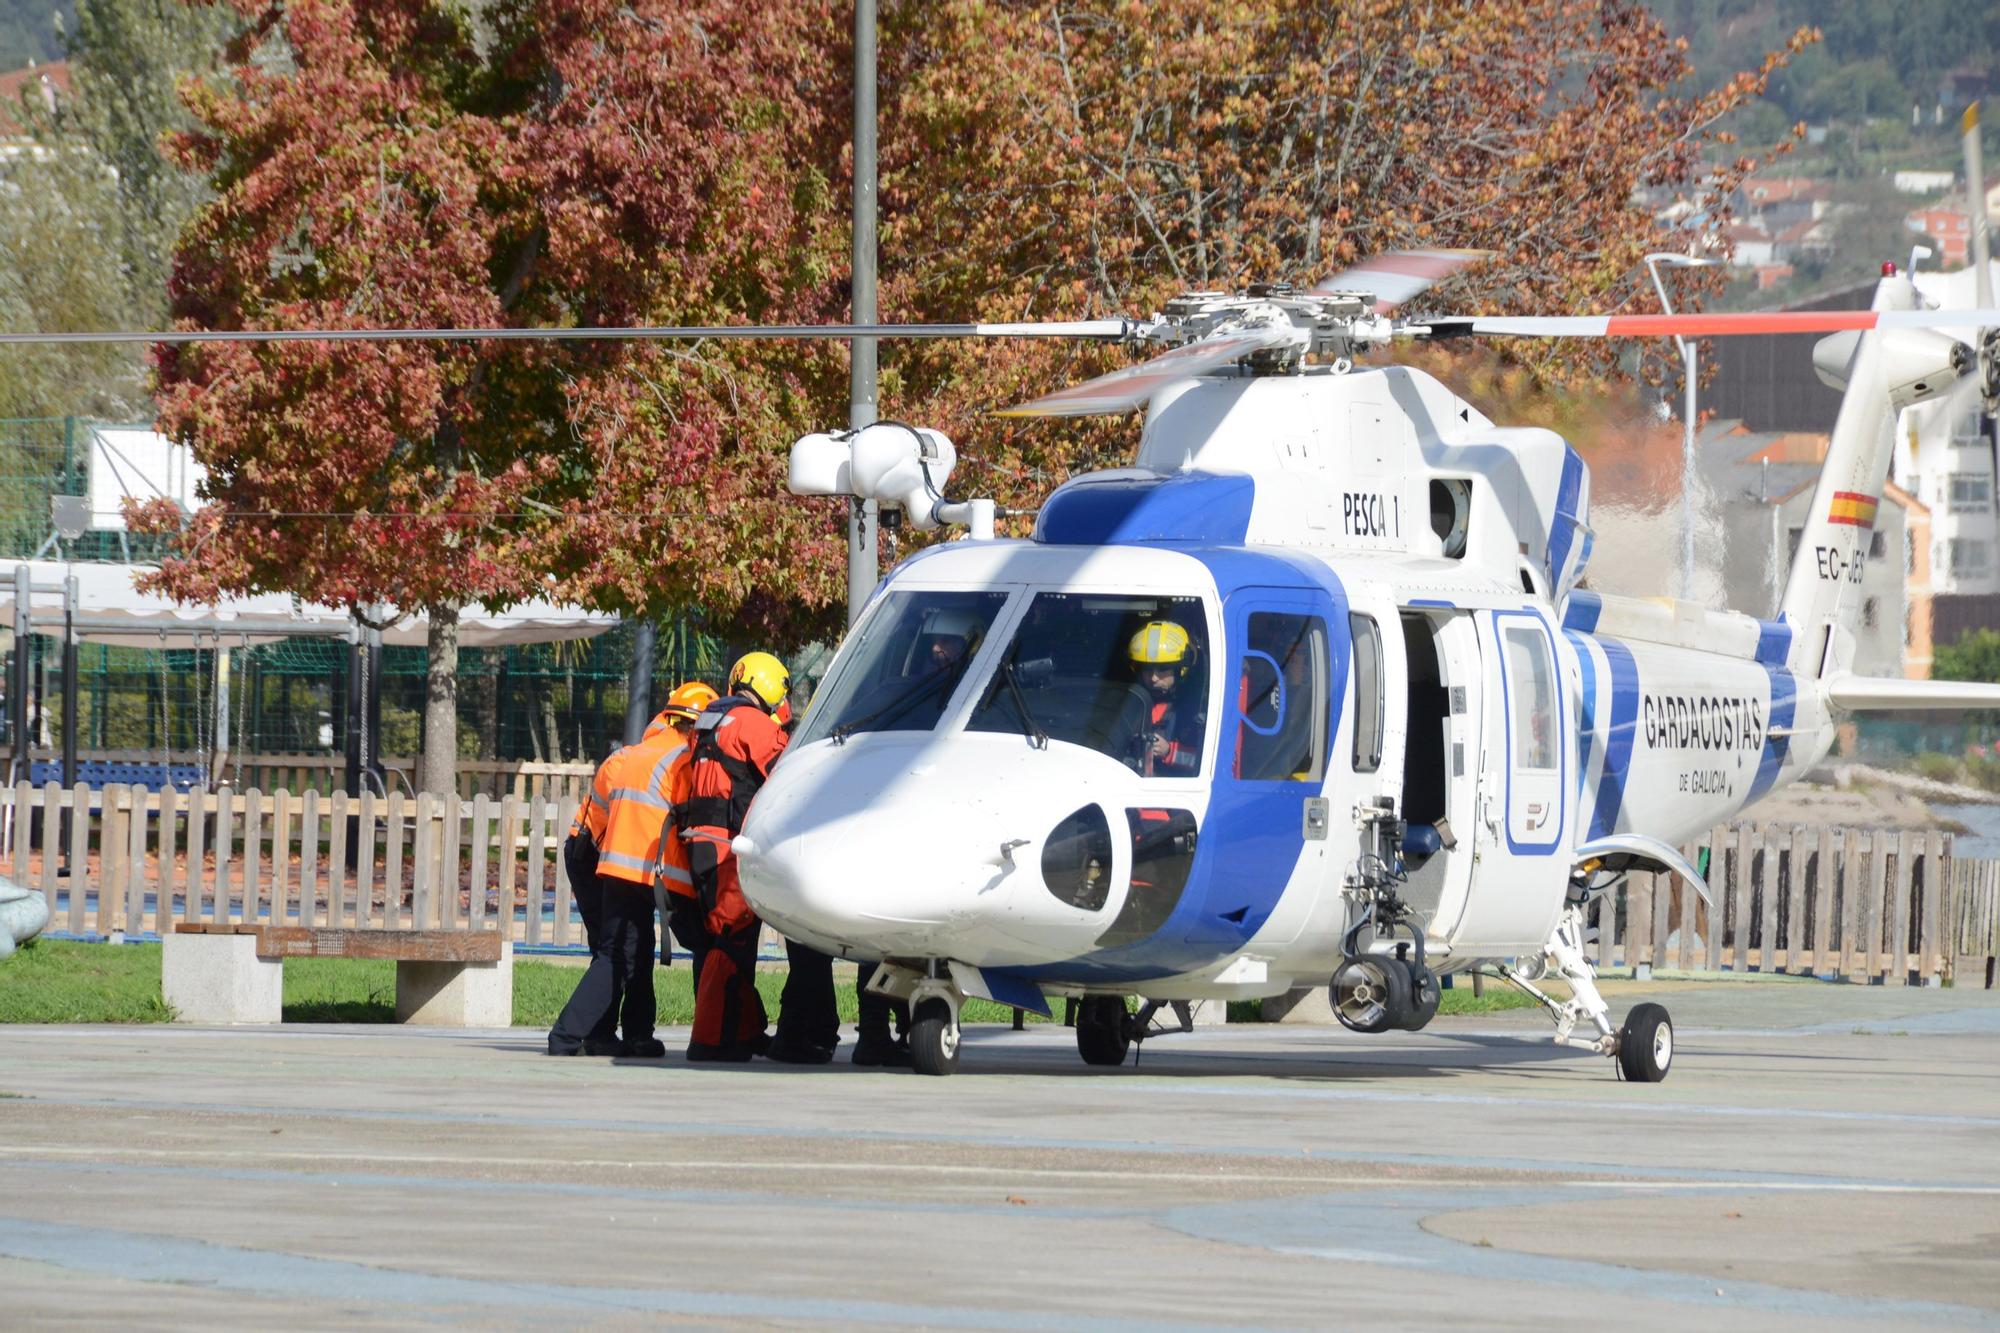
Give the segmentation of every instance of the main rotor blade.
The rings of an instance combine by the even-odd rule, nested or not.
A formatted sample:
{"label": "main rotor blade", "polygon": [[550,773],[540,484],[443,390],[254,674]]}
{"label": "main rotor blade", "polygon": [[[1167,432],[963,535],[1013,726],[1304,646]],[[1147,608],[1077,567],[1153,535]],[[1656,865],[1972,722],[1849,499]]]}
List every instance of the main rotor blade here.
{"label": "main rotor blade", "polygon": [[1085,416],[1126,412],[1141,405],[1166,384],[1226,365],[1250,354],[1295,340],[1297,334],[1288,325],[1227,331],[1191,342],[1148,360],[995,413],[1007,417]]}
{"label": "main rotor blade", "polygon": [[174,344],[248,342],[537,341],[760,339],[850,339],[860,337],[935,339],[954,338],[1062,338],[1121,341],[1133,328],[1123,319],[1054,322],[935,324],[884,323],[823,325],[623,326],[556,328],[511,327],[422,329],[414,328],[125,331],[50,333],[0,333],[0,345],[143,343]]}
{"label": "main rotor blade", "polygon": [[1663,315],[1538,317],[1488,316],[1434,320],[1406,327],[1414,336],[1451,337],[1482,335],[1535,337],[1619,338],[1748,336],[1790,333],[1824,333],[1881,328],[1970,328],[1988,326],[2000,320],[2000,310],[1988,309],[1901,311],[1789,311]]}
{"label": "main rotor blade", "polygon": [[1367,259],[1351,268],[1328,275],[1311,289],[1314,294],[1362,291],[1376,295],[1376,313],[1387,314],[1432,287],[1490,255],[1490,251],[1467,249],[1427,249],[1390,252]]}

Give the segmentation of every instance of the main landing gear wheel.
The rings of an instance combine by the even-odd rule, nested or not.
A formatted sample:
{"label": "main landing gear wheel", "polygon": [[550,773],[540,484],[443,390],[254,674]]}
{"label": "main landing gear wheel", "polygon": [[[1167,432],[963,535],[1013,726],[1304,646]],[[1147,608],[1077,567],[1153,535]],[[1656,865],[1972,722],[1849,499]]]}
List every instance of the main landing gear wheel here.
{"label": "main landing gear wheel", "polygon": [[1673,1054],[1673,1030],[1667,1011],[1657,1003],[1643,1003],[1632,1008],[1619,1032],[1617,1060],[1627,1081],[1654,1083],[1664,1080],[1671,1065]]}
{"label": "main landing gear wheel", "polygon": [[1116,1067],[1123,1065],[1132,1044],[1129,1017],[1123,997],[1091,996],[1082,1000],[1077,1011],[1076,1032],[1079,1054],[1087,1065]]}
{"label": "main landing gear wheel", "polygon": [[1410,973],[1399,961],[1375,956],[1352,957],[1342,964],[1330,982],[1329,1002],[1338,1021],[1352,1031],[1372,1034],[1384,1032],[1411,1009]]}
{"label": "main landing gear wheel", "polygon": [[910,1037],[914,1072],[928,1075],[949,1075],[957,1069],[961,1034],[949,1003],[942,999],[928,999],[919,1004],[913,1016]]}

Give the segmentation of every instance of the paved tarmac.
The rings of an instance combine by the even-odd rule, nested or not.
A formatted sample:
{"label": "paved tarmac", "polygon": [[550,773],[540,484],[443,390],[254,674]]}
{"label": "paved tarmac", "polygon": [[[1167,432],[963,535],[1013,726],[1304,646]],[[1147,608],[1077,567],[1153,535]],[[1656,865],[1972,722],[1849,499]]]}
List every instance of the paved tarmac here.
{"label": "paved tarmac", "polygon": [[1554,1049],[1533,1013],[1441,1021],[1428,1033],[1369,1039],[1323,1028],[1228,1027],[1158,1040],[1137,1068],[1086,1069],[1065,1029],[971,1029],[956,1078],[866,1071],[545,1058],[540,1033],[325,1027],[222,1031],[169,1028],[0,1028],[0,1308],[9,1326],[67,1323],[224,1326],[810,1324],[1046,1329],[1372,1326],[1452,1321],[1467,1326],[1769,1327],[1776,1319],[1899,1325],[2000,1325],[2000,994],[1822,985],[1658,982],[1610,987],[1617,1010],[1644,993],[1674,1010],[1680,1049],[1666,1084],[1622,1085],[1604,1059]]}

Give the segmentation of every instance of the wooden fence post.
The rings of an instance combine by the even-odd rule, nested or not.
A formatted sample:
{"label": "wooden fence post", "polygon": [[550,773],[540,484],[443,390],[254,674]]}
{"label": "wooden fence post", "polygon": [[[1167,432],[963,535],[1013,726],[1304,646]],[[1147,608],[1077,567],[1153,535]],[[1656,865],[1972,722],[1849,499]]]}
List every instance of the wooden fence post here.
{"label": "wooden fence post", "polygon": [[1925,834],[1919,941],[1918,970],[1925,987],[1936,987],[1942,984],[1945,969],[1939,958],[1939,943],[1943,936],[1942,923],[1944,899],[1943,870],[1943,843],[1941,834],[1935,829]]}
{"label": "wooden fence post", "polygon": [[216,802],[214,847],[216,908],[218,921],[231,920],[231,868],[234,846],[233,813],[236,795],[226,784],[215,792]]}
{"label": "wooden fence post", "polygon": [[488,923],[489,851],[492,832],[492,801],[482,790],[471,798],[468,834],[470,846],[468,888],[468,924],[475,929],[485,929]]}
{"label": "wooden fence post", "polygon": [[443,922],[447,928],[460,928],[463,924],[459,896],[461,857],[461,800],[454,794],[439,797],[440,830],[438,856],[438,881],[443,907]]}
{"label": "wooden fence post", "polygon": [[[555,912],[553,942],[558,945],[567,945],[570,940],[570,921],[573,898],[573,892],[562,847],[576,814],[577,801],[565,793],[556,808],[556,820],[553,836],[556,842],[555,870],[556,880]],[[670,825],[664,832],[664,836],[672,836],[672,829]],[[646,893],[651,896],[652,886],[647,885]],[[664,922],[659,922],[658,927],[664,930]]]}
{"label": "wooden fence post", "polygon": [[60,835],[63,792],[58,782],[51,780],[44,785],[41,791],[41,869],[40,886],[49,910],[51,923],[57,919],[58,866],[61,858]]}
{"label": "wooden fence post", "polygon": [[24,776],[12,790],[10,803],[12,848],[12,878],[17,885],[26,886],[31,882],[30,869],[30,852],[33,841],[32,803],[34,788]]}
{"label": "wooden fence post", "polygon": [[541,944],[543,937],[543,904],[545,859],[544,836],[545,802],[537,797],[529,803],[526,852],[527,864],[527,908],[526,943]]}
{"label": "wooden fence post", "polygon": [[[90,820],[90,789],[82,783],[77,783],[68,794],[70,810],[69,847],[70,932],[81,935],[87,930],[86,917],[90,879],[88,864]],[[98,911],[95,919],[99,934],[108,936],[109,932],[103,914],[103,897],[100,884]]]}
{"label": "wooden fence post", "polygon": [[403,909],[403,848],[406,799],[401,791],[391,791],[386,802],[384,838],[385,878],[385,923],[392,928],[400,926],[404,920]]}
{"label": "wooden fence post", "polygon": [[319,905],[320,887],[318,871],[320,792],[311,787],[302,796],[300,806],[299,922],[302,926],[321,924]]}
{"label": "wooden fence post", "polygon": [[263,808],[264,799],[260,791],[253,786],[242,793],[242,909],[244,922],[255,922],[263,919],[262,903],[265,896],[262,847]]}
{"label": "wooden fence post", "polygon": [[[145,899],[148,877],[146,873],[147,825],[147,793],[144,788],[135,784],[129,789],[130,812],[127,827],[127,909],[128,933],[134,935],[146,933],[148,918],[145,907]],[[160,933],[162,926],[162,916],[157,911],[152,918],[153,933]]]}
{"label": "wooden fence post", "polygon": [[415,837],[413,853],[412,927],[416,929],[431,929],[437,926],[436,906],[435,817],[436,797],[428,791],[418,794],[415,805]]}

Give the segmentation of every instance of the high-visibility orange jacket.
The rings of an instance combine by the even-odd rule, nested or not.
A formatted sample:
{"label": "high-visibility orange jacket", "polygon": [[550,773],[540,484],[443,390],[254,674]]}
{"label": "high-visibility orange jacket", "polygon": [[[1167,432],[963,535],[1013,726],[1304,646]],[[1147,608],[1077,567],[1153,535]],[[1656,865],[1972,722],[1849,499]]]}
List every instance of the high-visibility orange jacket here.
{"label": "high-visibility orange jacket", "polygon": [[617,750],[598,770],[591,797],[578,818],[585,831],[590,832],[598,849],[598,874],[651,888],[664,827],[672,808],[667,781],[675,760],[687,752],[680,735],[670,730],[644,742]]}
{"label": "high-visibility orange jacket", "polygon": [[[658,881],[668,892],[688,897],[696,896],[686,842],[674,825],[669,823],[660,839],[657,865]],[[692,747],[685,747],[676,754],[670,763],[666,780],[668,797],[673,809],[680,809],[691,794],[693,757]]]}

